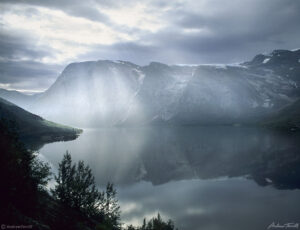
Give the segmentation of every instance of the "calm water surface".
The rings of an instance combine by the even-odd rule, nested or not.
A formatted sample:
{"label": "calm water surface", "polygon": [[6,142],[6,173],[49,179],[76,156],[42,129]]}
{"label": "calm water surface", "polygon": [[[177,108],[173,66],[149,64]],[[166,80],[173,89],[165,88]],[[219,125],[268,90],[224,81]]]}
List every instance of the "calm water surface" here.
{"label": "calm water surface", "polygon": [[126,223],[141,224],[143,217],[149,218],[160,212],[163,217],[173,219],[180,230],[212,230],[216,229],[231,230],[237,229],[248,230],[267,229],[272,222],[283,224],[288,223],[300,223],[300,136],[296,134],[283,133],[260,129],[248,128],[218,127],[147,127],[145,128],[115,128],[86,130],[78,139],[68,142],[59,142],[46,145],[40,149],[40,157],[51,164],[55,172],[66,150],[70,151],[74,161],[83,160],[90,165],[94,173],[98,186],[103,189],[108,181],[116,184],[122,212],[122,220]]}

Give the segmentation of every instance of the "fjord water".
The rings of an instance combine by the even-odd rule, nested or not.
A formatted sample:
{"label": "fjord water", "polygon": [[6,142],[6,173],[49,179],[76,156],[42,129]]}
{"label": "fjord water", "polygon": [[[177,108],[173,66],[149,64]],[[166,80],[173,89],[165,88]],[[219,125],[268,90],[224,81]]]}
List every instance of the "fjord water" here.
{"label": "fjord water", "polygon": [[283,224],[300,222],[300,134],[273,131],[264,129],[237,127],[201,127],[187,126],[185,127],[157,127],[127,128],[121,127],[97,129],[86,129],[80,137],[73,141],[48,144],[40,149],[40,157],[51,164],[53,170],[57,170],[58,164],[66,150],[70,151],[74,161],[83,160],[91,166],[98,186],[103,189],[108,180],[116,185],[122,212],[122,220],[126,223],[141,224],[143,217],[150,218],[159,212],[163,217],[173,219],[179,229],[185,230],[194,229],[244,229],[267,229],[272,222]]}

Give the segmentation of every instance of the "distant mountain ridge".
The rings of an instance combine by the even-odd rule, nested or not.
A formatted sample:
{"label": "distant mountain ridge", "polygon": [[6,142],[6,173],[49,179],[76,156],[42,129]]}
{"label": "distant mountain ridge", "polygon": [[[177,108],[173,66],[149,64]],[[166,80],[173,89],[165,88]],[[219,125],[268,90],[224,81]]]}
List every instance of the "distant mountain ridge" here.
{"label": "distant mountain ridge", "polygon": [[31,104],[36,96],[37,95],[27,95],[18,91],[14,90],[8,90],[0,88],[0,97],[5,99],[22,107],[26,107],[30,105],[28,104]]}
{"label": "distant mountain ridge", "polygon": [[129,62],[104,60],[69,64],[50,88],[39,96],[30,106],[30,110],[47,118],[56,121],[72,125],[92,127],[97,126],[156,124],[197,124],[201,125],[218,124],[253,123],[265,118],[299,99],[300,95],[300,50],[291,51],[285,50],[275,50],[269,54],[261,54],[256,56],[250,61],[235,65],[198,65],[194,66],[174,65],[166,65],[162,63],[153,62],[146,66],[139,66]]}

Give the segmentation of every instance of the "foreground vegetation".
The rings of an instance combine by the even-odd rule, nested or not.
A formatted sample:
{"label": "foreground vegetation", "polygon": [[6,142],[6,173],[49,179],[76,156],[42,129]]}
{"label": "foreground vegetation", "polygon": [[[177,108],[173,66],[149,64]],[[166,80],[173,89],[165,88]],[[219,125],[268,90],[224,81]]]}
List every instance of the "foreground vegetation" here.
{"label": "foreground vegetation", "polygon": [[[112,183],[107,184],[105,191],[99,191],[96,187],[94,177],[90,168],[80,161],[76,164],[72,163],[71,155],[67,152],[59,165],[58,175],[55,178],[56,184],[49,194],[46,186],[51,178],[50,167],[46,164],[39,161],[34,153],[26,149],[18,140],[17,134],[13,131],[12,124],[6,123],[0,120],[0,150],[1,148],[0,161],[1,165],[0,170],[1,188],[0,205],[0,223],[4,225],[24,226],[33,229],[76,229],[117,230],[125,229],[121,225],[120,211],[120,207],[116,198],[116,191]],[[174,225],[172,221],[165,222],[159,215],[148,221],[144,220],[143,225],[139,227],[129,226],[125,227],[126,230],[174,230]]]}
{"label": "foreground vegetation", "polygon": [[161,218],[160,214],[158,213],[157,217],[152,218],[151,220],[147,222],[144,218],[143,225],[139,227],[135,227],[131,225],[126,228],[126,230],[173,230],[174,228],[174,223],[170,220],[166,222],[164,222]]}

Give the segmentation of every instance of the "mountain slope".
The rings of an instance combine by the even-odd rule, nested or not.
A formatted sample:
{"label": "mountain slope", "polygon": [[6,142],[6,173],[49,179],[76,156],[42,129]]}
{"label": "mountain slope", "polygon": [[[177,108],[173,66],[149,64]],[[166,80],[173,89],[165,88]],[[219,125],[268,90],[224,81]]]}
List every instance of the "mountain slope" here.
{"label": "mountain slope", "polygon": [[1,98],[0,99],[0,121],[5,123],[15,130],[20,139],[30,139],[40,140],[45,143],[47,142],[63,140],[75,139],[81,132],[81,130],[61,125],[48,121],[21,108]]}
{"label": "mountain slope", "polygon": [[85,126],[98,126],[154,124],[216,124],[255,123],[276,112],[300,97],[300,91],[298,87],[300,83],[300,51],[276,50],[267,55],[259,54],[251,61],[236,65],[201,65],[195,66],[169,65],[153,62],[146,66],[139,66],[132,63],[121,61],[94,61],[69,64],[52,86],[36,100],[30,110],[52,120],[72,125]]}
{"label": "mountain slope", "polygon": [[0,88],[0,97],[13,103],[16,104],[16,105],[26,109],[39,97],[40,93],[39,93],[32,95],[27,95],[23,93],[19,92],[15,90],[8,90]]}
{"label": "mountain slope", "polygon": [[264,125],[271,127],[282,129],[295,131],[300,129],[300,100],[298,100],[290,105],[289,105],[282,109],[278,112],[269,117],[267,121],[264,122]]}

